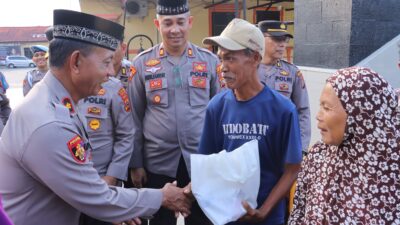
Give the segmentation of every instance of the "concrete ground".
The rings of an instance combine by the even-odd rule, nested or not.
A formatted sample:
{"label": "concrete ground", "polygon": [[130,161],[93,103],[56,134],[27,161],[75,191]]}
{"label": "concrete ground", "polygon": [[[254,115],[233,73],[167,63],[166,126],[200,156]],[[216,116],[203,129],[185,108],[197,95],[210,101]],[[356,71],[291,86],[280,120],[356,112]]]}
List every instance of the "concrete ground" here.
{"label": "concrete ground", "polygon": [[[333,70],[316,69],[312,68],[302,67],[304,78],[308,89],[311,111],[312,131],[311,144],[315,142],[320,139],[320,134],[317,128],[315,117],[319,107],[319,97],[325,82],[328,76],[333,73]],[[4,73],[8,82],[10,85],[10,87],[7,91],[7,95],[10,99],[11,108],[13,108],[23,99],[22,88],[22,83],[27,71],[31,70],[31,68],[21,68],[11,69],[0,67],[0,71]],[[184,223],[183,218],[179,217],[177,225],[183,225]]]}

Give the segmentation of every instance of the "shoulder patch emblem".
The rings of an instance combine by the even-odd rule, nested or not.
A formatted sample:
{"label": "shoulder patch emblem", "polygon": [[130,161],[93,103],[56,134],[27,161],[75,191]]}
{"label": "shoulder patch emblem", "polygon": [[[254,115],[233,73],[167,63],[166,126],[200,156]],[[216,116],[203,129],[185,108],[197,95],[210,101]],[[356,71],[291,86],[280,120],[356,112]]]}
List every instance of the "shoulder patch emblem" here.
{"label": "shoulder patch emblem", "polygon": [[296,76],[298,76],[300,80],[300,83],[303,90],[306,86],[305,83],[304,78],[300,70],[296,73]]}
{"label": "shoulder patch emblem", "polygon": [[189,57],[193,56],[193,50],[190,48],[188,48],[188,56],[191,56]]}
{"label": "shoulder patch emblem", "polygon": [[148,67],[152,67],[157,65],[160,64],[160,60],[155,59],[151,59],[149,60],[144,64]]}
{"label": "shoulder patch emblem", "polygon": [[95,131],[96,130],[100,128],[101,124],[99,120],[97,119],[93,119],[89,121],[88,124],[91,129]]}
{"label": "shoulder patch emblem", "polygon": [[132,65],[131,67],[130,65],[130,75],[128,79],[130,82],[136,74],[137,73],[137,69]]}
{"label": "shoulder patch emblem", "polygon": [[107,91],[103,88],[99,90],[101,91],[98,92],[98,95],[103,96],[106,92]]}
{"label": "shoulder patch emblem", "polygon": [[118,92],[118,94],[121,98],[124,104],[124,108],[126,112],[130,112],[131,110],[129,99],[126,91],[122,86]]}
{"label": "shoulder patch emblem", "polygon": [[86,162],[87,154],[87,153],[84,147],[84,143],[82,139],[79,135],[76,135],[76,136],[69,140],[67,143],[68,148],[74,160],[79,163],[83,163]]}
{"label": "shoulder patch emblem", "polygon": [[87,112],[88,114],[99,115],[101,114],[101,109],[97,107],[89,107],[87,110]]}
{"label": "shoulder patch emblem", "polygon": [[73,106],[72,101],[67,97],[66,97],[62,99],[62,104],[68,108],[70,112],[70,113],[74,113],[75,112]]}

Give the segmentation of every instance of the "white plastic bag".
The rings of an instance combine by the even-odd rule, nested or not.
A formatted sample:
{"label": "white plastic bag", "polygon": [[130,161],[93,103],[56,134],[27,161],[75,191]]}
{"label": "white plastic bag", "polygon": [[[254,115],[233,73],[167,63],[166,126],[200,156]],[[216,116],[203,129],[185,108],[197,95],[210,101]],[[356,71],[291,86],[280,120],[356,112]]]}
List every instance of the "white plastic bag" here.
{"label": "white plastic bag", "polygon": [[222,151],[216,154],[208,155],[191,154],[191,170],[192,190],[195,197],[203,211],[213,224],[220,225],[235,221],[245,214],[246,212],[242,206],[242,201],[247,201],[252,208],[257,208],[257,198],[260,182],[260,165],[258,145],[258,140],[253,140],[244,144],[240,147],[231,152]]}

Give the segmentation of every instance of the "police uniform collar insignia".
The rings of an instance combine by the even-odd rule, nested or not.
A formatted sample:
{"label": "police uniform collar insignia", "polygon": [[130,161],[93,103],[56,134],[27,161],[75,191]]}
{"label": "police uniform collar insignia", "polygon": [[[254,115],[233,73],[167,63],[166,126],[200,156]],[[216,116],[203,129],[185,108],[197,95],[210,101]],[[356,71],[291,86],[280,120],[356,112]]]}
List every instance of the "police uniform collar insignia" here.
{"label": "police uniform collar insignia", "polygon": [[101,91],[98,92],[98,95],[103,96],[106,92],[107,91],[103,88],[99,90]]}
{"label": "police uniform collar insignia", "polygon": [[152,67],[157,65],[160,64],[160,60],[156,59],[151,59],[149,60],[144,64],[148,67]]}
{"label": "police uniform collar insignia", "polygon": [[53,19],[54,18],[53,34],[53,38],[69,39],[77,41],[89,43],[95,45],[112,50],[116,50],[119,44],[123,39],[124,27],[117,23],[92,15],[84,13],[68,10],[64,10],[58,9],[54,11]]}
{"label": "police uniform collar insignia", "polygon": [[281,62],[279,60],[276,64],[277,67],[281,67]]}
{"label": "police uniform collar insignia", "polygon": [[164,48],[162,46],[159,50],[159,57],[163,57],[165,54]]}
{"label": "police uniform collar insignia", "polygon": [[87,152],[84,147],[85,145],[82,139],[79,135],[76,135],[76,136],[69,140],[67,143],[68,148],[72,156],[75,161],[81,164],[86,162],[87,156]]}
{"label": "police uniform collar insignia", "polygon": [[189,47],[188,50],[188,56],[190,57],[194,57],[192,48]]}
{"label": "police uniform collar insignia", "polygon": [[67,97],[64,97],[62,100],[62,104],[68,108],[70,112],[70,113],[74,113],[75,112],[74,109],[71,99]]}

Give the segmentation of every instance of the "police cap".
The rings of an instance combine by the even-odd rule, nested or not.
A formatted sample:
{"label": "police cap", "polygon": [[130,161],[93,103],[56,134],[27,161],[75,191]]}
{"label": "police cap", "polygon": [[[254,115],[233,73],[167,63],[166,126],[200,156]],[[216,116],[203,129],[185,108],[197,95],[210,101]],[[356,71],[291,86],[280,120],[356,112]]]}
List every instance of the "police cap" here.
{"label": "police cap", "polygon": [[115,50],[123,39],[124,27],[117,23],[92,15],[84,13],[68,10],[54,10],[54,17],[53,36],[56,40],[58,38],[65,39],[69,39],[83,42],[95,45],[112,50]]}
{"label": "police cap", "polygon": [[185,13],[189,11],[189,5],[187,0],[158,0],[156,10],[158,15],[176,15]]}
{"label": "police cap", "polygon": [[33,53],[39,52],[43,52],[47,53],[48,51],[48,47],[41,45],[32,45],[34,46],[30,46],[32,47],[30,48]]}
{"label": "police cap", "polygon": [[284,23],[279,21],[273,20],[263,20],[265,21],[260,21],[258,24],[259,30],[260,28],[261,32],[270,34],[272,36],[287,36],[291,38],[293,38],[293,37],[287,30],[287,25]]}

